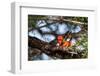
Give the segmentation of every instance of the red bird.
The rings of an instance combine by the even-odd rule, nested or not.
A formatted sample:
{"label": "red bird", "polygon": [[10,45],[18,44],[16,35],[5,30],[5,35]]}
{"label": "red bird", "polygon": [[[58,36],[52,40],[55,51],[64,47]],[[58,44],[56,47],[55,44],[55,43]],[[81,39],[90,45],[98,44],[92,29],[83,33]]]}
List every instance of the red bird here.
{"label": "red bird", "polygon": [[63,42],[63,36],[58,36],[57,39],[58,46],[62,46],[61,45]]}

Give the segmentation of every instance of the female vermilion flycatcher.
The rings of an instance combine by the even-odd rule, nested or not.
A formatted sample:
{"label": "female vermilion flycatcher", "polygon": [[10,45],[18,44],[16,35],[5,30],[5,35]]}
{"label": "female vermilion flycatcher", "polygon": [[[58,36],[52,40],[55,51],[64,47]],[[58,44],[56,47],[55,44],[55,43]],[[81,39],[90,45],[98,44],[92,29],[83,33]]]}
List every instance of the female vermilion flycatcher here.
{"label": "female vermilion flycatcher", "polygon": [[64,41],[62,47],[70,47],[71,46],[71,42],[70,39],[66,39],[68,40]]}

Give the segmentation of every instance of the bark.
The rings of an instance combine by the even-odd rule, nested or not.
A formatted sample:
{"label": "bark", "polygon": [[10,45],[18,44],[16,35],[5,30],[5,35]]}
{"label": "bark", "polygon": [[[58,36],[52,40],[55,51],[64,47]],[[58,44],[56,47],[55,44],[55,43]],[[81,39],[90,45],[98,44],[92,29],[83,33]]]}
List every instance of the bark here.
{"label": "bark", "polygon": [[[67,48],[58,47],[58,46],[51,44],[53,45],[49,44],[51,43],[45,42],[37,38],[33,37],[30,37],[29,35],[28,43],[29,47],[33,48],[33,52],[32,50],[29,50],[29,55],[32,56],[33,54],[33,56],[37,54],[37,55],[41,53],[44,53],[52,57],[55,57],[63,59],[67,56],[66,55],[70,57],[71,56],[73,55],[75,57],[79,57],[78,54],[79,53],[73,52],[73,49]],[[35,52],[36,51],[38,52]]]}

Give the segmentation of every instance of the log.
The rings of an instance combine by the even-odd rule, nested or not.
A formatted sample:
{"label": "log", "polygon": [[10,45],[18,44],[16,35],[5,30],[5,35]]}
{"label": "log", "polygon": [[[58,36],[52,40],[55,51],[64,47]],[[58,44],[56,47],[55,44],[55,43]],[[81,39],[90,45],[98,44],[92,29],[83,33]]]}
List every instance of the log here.
{"label": "log", "polygon": [[[73,49],[67,48],[57,47],[59,46],[49,44],[48,42],[45,42],[37,38],[33,37],[30,37],[29,35],[28,39],[28,43],[29,47],[38,49],[39,51],[38,50],[39,54],[41,50],[42,53],[44,53],[52,57],[57,57],[58,58],[65,59],[66,56],[70,56],[68,57],[72,56],[72,53],[74,57],[76,54],[76,57],[80,56],[75,52],[74,53]],[[34,54],[34,53],[33,52],[33,54]],[[36,54],[37,54],[37,53],[36,52]]]}

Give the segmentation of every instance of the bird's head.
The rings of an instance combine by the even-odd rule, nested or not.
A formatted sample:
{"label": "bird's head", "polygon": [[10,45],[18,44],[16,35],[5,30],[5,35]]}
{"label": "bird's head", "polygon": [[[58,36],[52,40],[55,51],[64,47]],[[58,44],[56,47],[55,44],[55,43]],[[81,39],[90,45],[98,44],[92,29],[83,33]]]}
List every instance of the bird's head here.
{"label": "bird's head", "polygon": [[63,36],[59,36],[58,35],[57,40],[63,40]]}

